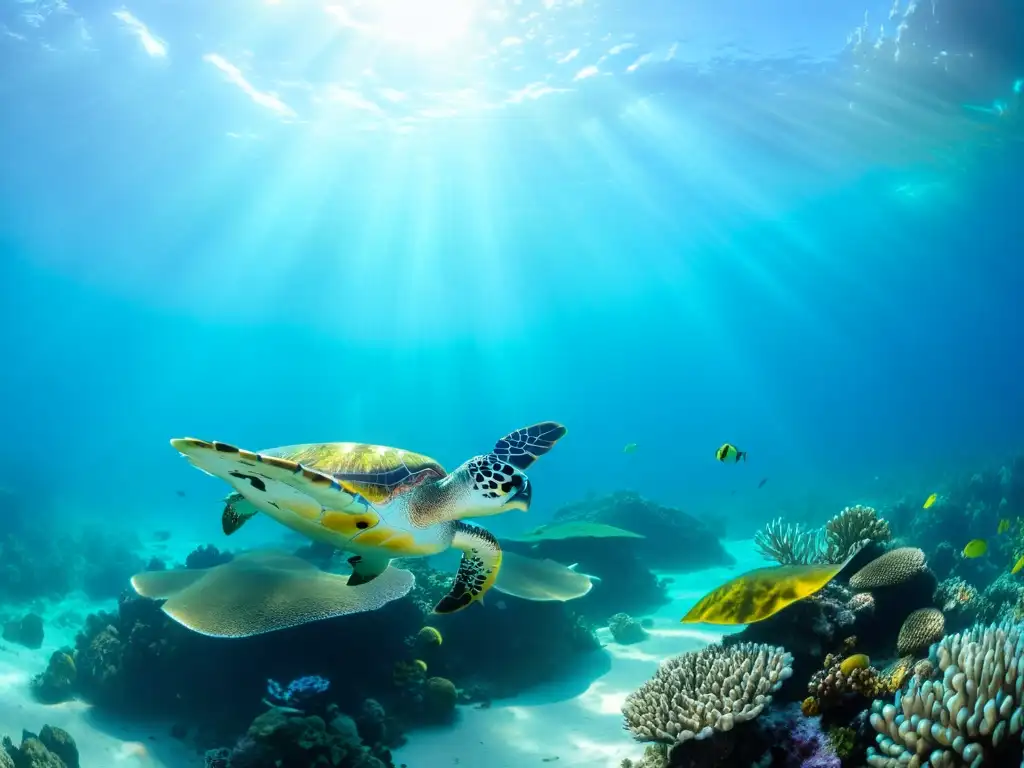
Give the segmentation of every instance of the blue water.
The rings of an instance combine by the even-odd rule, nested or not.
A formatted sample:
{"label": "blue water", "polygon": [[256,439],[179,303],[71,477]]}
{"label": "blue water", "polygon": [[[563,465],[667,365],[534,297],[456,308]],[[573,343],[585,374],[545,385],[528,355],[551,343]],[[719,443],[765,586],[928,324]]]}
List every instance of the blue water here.
{"label": "blue water", "polygon": [[[723,522],[737,536],[780,510],[824,516],[855,499],[876,500],[916,491],[1021,447],[1022,243],[1020,130],[960,106],[1006,99],[1024,63],[965,34],[951,42],[986,65],[936,76],[934,67],[867,66],[852,57],[846,38],[870,13],[872,35],[889,7],[794,1],[768,11],[753,3],[494,2],[472,12],[453,0],[433,16],[391,3],[379,15],[350,4],[233,2],[62,3],[1,1],[0,10],[0,426],[0,484],[35,490],[41,505],[132,526],[192,522],[216,532],[222,485],[187,468],[166,440],[188,434],[257,449],[298,442],[352,440],[406,446],[454,466],[514,428],[546,418],[564,422],[570,436],[535,467],[535,518],[589,493],[629,488]],[[726,440],[749,452],[749,463],[722,467],[713,453]],[[513,515],[494,526],[526,525]]]}

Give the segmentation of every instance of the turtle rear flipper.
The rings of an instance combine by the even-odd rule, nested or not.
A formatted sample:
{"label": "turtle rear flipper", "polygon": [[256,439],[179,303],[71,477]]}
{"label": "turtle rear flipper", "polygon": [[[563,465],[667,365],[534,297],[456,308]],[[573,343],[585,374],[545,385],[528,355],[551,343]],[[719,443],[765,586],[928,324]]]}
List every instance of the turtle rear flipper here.
{"label": "turtle rear flipper", "polygon": [[390,556],[380,553],[354,555],[347,560],[353,569],[347,581],[347,586],[357,586],[371,581],[379,576],[389,567],[391,560]]}
{"label": "turtle rear flipper", "polygon": [[451,545],[463,552],[460,566],[449,593],[442,598],[434,608],[434,613],[441,614],[453,613],[465,608],[474,602],[482,600],[483,596],[494,584],[501,566],[502,554],[500,544],[492,534],[482,528],[461,522],[454,522],[455,534]]}
{"label": "turtle rear flipper", "polygon": [[555,422],[543,422],[516,430],[497,441],[492,453],[521,470],[527,469],[540,457],[549,452],[560,439],[566,435],[567,431],[563,425]]}

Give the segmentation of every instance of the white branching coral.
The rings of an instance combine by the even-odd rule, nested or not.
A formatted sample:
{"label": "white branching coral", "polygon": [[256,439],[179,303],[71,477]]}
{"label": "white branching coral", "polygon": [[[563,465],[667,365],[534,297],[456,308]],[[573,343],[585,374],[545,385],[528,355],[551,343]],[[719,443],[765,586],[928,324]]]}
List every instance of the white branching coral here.
{"label": "white branching coral", "polygon": [[888,522],[871,507],[856,505],[844,509],[821,528],[805,528],[799,524],[785,523],[782,518],[776,518],[755,534],[754,540],[763,557],[783,565],[842,562],[860,546],[869,542],[884,543],[892,539]]}
{"label": "white branching coral", "polygon": [[788,524],[780,517],[767,524],[763,530],[757,532],[754,537],[755,544],[766,559],[777,561],[780,565],[808,564],[820,562],[823,555],[823,532],[818,529],[805,529],[799,524]]}
{"label": "white branching coral", "polygon": [[628,696],[624,705],[625,727],[637,740],[676,744],[709,737],[716,732],[731,730],[736,724],[756,718],[771,701],[772,695],[792,673],[792,657],[780,647],[751,643],[742,643],[726,648],[718,644],[680,655],[664,662],[654,677]]}

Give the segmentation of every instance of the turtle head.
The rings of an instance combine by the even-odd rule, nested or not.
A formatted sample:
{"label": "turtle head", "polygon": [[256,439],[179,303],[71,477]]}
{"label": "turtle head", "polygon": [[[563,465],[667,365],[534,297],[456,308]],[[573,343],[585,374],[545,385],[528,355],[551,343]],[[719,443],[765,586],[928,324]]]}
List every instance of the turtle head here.
{"label": "turtle head", "polygon": [[488,454],[475,457],[466,462],[448,476],[446,484],[455,498],[456,518],[479,517],[499,514],[512,510],[529,511],[532,497],[532,486],[525,473],[495,454]]}

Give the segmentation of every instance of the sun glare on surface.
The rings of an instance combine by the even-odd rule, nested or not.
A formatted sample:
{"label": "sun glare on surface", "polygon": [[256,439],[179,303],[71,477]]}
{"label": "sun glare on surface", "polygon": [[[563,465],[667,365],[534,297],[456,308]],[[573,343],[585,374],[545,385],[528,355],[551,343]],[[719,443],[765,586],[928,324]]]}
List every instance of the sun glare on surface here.
{"label": "sun glare on surface", "polygon": [[327,5],[327,11],[345,26],[380,39],[427,49],[441,49],[456,43],[467,36],[473,22],[476,8],[480,5],[480,0],[366,0],[362,2],[348,2]]}

